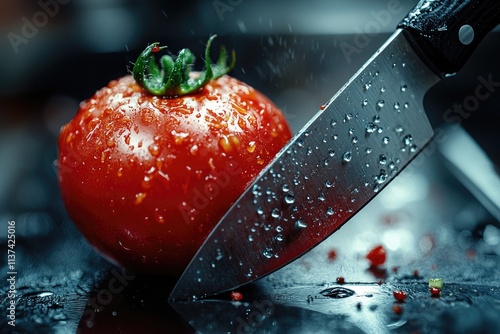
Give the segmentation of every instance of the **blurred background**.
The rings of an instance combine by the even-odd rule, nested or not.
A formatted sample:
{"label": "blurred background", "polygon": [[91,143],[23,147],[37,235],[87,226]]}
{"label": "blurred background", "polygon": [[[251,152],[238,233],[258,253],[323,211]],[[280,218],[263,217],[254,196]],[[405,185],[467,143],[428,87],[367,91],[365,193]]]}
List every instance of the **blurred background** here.
{"label": "blurred background", "polygon": [[[151,42],[159,41],[175,54],[180,48],[187,47],[200,56],[209,35],[218,34],[217,42],[237,51],[237,63],[232,75],[264,92],[283,110],[294,131],[298,131],[317,111],[356,71],[394,31],[398,23],[418,1],[414,0],[321,0],[299,1],[230,0],[198,1],[80,0],[1,0],[0,8],[0,241],[5,242],[7,220],[16,220],[19,257],[19,285],[23,294],[20,322],[27,331],[42,328],[48,332],[75,331],[86,304],[86,297],[97,291],[113,267],[95,254],[73,227],[60,201],[54,164],[57,154],[56,142],[60,127],[73,117],[80,103],[113,79],[128,74],[138,54]],[[470,184],[470,179],[449,167],[450,159],[434,152],[424,155],[428,158],[413,170],[426,186],[423,194],[421,184],[401,182],[406,194],[421,194],[415,197],[402,196],[395,185],[392,195],[403,200],[400,204],[393,198],[378,201],[384,215],[418,200],[420,210],[433,209],[438,221],[447,220],[455,234],[469,241],[461,249],[469,249],[473,239],[481,244],[480,250],[499,257],[500,232],[493,199],[483,199]],[[481,77],[500,83],[500,32],[498,28],[487,36],[463,70],[455,76],[442,81],[429,92],[425,102],[427,112],[436,128],[446,130],[451,124],[446,115],[448,110],[464,103],[466,98],[474,95]],[[456,119],[477,144],[469,151],[459,152],[465,158],[475,156],[476,150],[483,151],[496,166],[500,165],[499,135],[500,107],[500,86],[489,97],[481,101],[469,116]],[[451,202],[436,209],[431,197],[425,196],[433,184],[445,184],[441,196]],[[168,320],[189,331],[173,314]],[[69,304],[73,309],[69,313],[55,306]],[[3,269],[6,261],[2,254],[0,262]],[[498,270],[489,276],[498,279]],[[43,320],[50,313],[52,321]],[[490,175],[487,180],[499,181]],[[481,169],[475,169],[475,174],[481,174]]]}

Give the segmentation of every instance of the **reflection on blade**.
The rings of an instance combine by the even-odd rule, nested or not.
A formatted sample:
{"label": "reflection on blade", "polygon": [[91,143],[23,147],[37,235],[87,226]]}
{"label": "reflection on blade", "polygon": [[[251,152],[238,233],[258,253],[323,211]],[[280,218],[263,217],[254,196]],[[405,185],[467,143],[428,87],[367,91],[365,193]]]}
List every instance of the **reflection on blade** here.
{"label": "reflection on blade", "polygon": [[174,289],[170,300],[194,299],[211,295],[234,288],[259,278],[283,266],[309,250],[339,228],[383,188],[429,141],[433,133],[422,106],[424,93],[440,79],[419,60],[399,29],[384,45],[316,115],[277,156],[225,215],[197,253]]}

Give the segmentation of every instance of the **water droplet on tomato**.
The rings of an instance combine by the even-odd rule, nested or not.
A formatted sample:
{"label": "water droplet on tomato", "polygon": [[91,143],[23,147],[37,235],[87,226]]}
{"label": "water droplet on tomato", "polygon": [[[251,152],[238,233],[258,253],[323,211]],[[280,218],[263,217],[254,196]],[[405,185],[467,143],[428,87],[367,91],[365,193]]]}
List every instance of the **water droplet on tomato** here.
{"label": "water droplet on tomato", "polygon": [[295,201],[295,197],[293,193],[287,193],[285,196],[285,202],[288,204],[293,204]]}
{"label": "water droplet on tomato", "polygon": [[328,208],[326,212],[327,215],[330,216],[335,214],[335,210],[334,212],[333,208],[329,207]]}
{"label": "water droplet on tomato", "polygon": [[295,228],[299,229],[303,229],[307,227],[307,223],[305,221],[298,219],[295,223]]}
{"label": "water droplet on tomato", "polygon": [[247,151],[250,153],[253,153],[254,152],[256,147],[256,143],[255,141],[251,141],[248,145],[247,147]]}
{"label": "water droplet on tomato", "polygon": [[156,222],[160,224],[164,224],[166,220],[164,215],[158,212],[156,213],[155,214],[155,218]]}
{"label": "water droplet on tomato", "polygon": [[193,145],[190,149],[190,153],[193,155],[196,155],[199,149],[197,145]]}
{"label": "water droplet on tomato", "polygon": [[274,253],[273,255],[273,250],[270,248],[266,248],[263,253],[264,256],[269,259],[273,257]]}
{"label": "water droplet on tomato", "polygon": [[142,203],[142,202],[146,196],[146,193],[144,193],[140,192],[142,193],[137,193],[135,196],[134,204],[138,205],[138,204]]}
{"label": "water droplet on tomato", "polygon": [[278,219],[276,218],[280,218],[281,214],[281,212],[278,208],[274,208],[271,213],[271,215],[272,217]]}
{"label": "water droplet on tomato", "polygon": [[146,189],[149,189],[151,186],[152,176],[148,175],[147,175],[145,176],[144,177],[142,183],[142,187]]}
{"label": "water droplet on tomato", "polygon": [[160,147],[156,144],[154,143],[148,146],[148,151],[155,157],[157,157],[158,156],[160,152]]}

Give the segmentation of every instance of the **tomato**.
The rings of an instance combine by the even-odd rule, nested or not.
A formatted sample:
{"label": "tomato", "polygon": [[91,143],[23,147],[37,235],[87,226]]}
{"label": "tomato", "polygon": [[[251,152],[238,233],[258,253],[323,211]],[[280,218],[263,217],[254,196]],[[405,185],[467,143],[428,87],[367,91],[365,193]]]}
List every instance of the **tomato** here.
{"label": "tomato", "polygon": [[239,301],[243,300],[243,294],[239,292],[235,291],[232,291],[231,294],[231,300],[234,301]]}
{"label": "tomato", "polygon": [[370,261],[371,265],[376,267],[381,265],[385,263],[386,259],[386,252],[383,246],[379,245],[370,250],[370,252],[364,257]]}
{"label": "tomato", "polygon": [[396,300],[401,302],[405,300],[407,296],[407,293],[401,290],[395,290],[394,292],[393,290],[393,295]]}
{"label": "tomato", "polygon": [[221,58],[213,70],[220,77],[214,78],[198,72],[186,72],[183,78],[192,83],[193,78],[203,78],[203,84],[188,92],[167,88],[158,96],[153,94],[162,88],[146,82],[156,73],[150,60],[143,58],[159,51],[156,43],[144,51],[137,63],[154,72],[138,78],[125,76],[111,82],[82,104],[76,115],[60,132],[58,165],[60,189],[64,203],[72,219],[80,231],[97,250],[113,262],[137,272],[178,276],[183,270],[214,226],[255,177],[287,142],[291,137],[291,131],[282,112],[263,94],[246,84],[220,71]]}

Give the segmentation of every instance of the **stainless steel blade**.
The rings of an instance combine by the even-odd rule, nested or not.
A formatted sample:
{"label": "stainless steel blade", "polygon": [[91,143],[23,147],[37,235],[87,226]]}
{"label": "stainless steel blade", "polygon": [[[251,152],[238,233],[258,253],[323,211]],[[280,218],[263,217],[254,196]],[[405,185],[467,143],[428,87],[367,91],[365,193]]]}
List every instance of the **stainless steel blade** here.
{"label": "stainless steel blade", "polygon": [[315,116],[277,156],[231,208],[217,225],[186,269],[171,295],[171,300],[196,299],[232,289],[268,274],[302,255],[334,232],[366,204],[402,169],[410,162],[432,137],[433,132],[423,109],[423,99],[427,90],[440,79],[418,57],[399,29]]}

